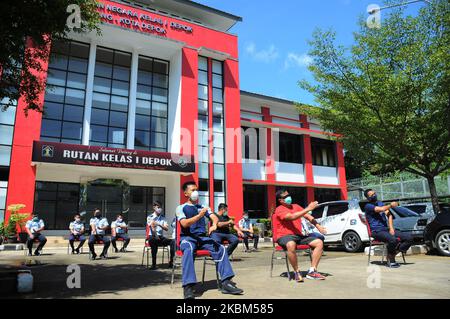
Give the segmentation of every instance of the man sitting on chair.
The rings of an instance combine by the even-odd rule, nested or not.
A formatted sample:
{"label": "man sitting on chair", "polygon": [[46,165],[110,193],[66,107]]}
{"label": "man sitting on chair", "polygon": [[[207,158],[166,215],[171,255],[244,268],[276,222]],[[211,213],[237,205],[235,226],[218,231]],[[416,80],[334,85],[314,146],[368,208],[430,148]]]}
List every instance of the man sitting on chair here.
{"label": "man sitting on chair", "polygon": [[274,238],[278,244],[286,250],[289,261],[294,270],[296,282],[304,282],[298,264],[296,250],[296,245],[307,245],[313,250],[311,258],[311,266],[306,276],[308,279],[323,280],[326,278],[318,272],[317,268],[323,252],[323,241],[314,236],[306,236],[302,234],[301,218],[303,217],[313,224],[322,234],[326,234],[326,230],[308,213],[317,207],[318,202],[312,202],[304,209],[300,206],[296,204],[292,204],[292,199],[287,190],[281,189],[276,192],[276,199],[278,206],[274,212],[273,221],[273,228],[276,233],[277,238]]}
{"label": "man sitting on chair", "polygon": [[148,216],[147,220],[147,224],[149,228],[149,232],[147,240],[150,245],[151,249],[152,259],[152,265],[151,269],[156,269],[156,263],[157,257],[158,247],[162,246],[163,247],[170,246],[170,251],[169,268],[173,267],[173,260],[175,251],[172,244],[173,240],[168,238],[164,237],[163,232],[169,230],[168,224],[162,212],[162,204],[158,201],[153,202],[153,214]]}
{"label": "man sitting on chair", "polygon": [[224,246],[217,243],[211,238],[206,236],[206,227],[205,216],[209,218],[212,222],[209,232],[213,232],[217,227],[218,219],[209,208],[198,204],[199,197],[196,182],[185,182],[182,188],[187,201],[183,204],[177,207],[176,212],[177,219],[180,224],[180,248],[183,253],[182,262],[182,277],[185,299],[194,299],[194,294],[193,287],[197,282],[194,264],[195,251],[200,250],[208,250],[216,264],[217,270],[220,276],[221,282],[220,288],[222,293],[227,294],[242,294],[243,290],[236,287],[231,280],[234,276],[234,274]]}
{"label": "man sitting on chair", "polygon": [[239,222],[238,224],[239,228],[243,235],[242,236],[245,247],[245,252],[250,252],[249,245],[249,238],[253,239],[253,246],[252,250],[257,251],[258,244],[259,240],[259,236],[255,234],[254,233],[253,226],[247,211],[245,211],[243,217]]}
{"label": "man sitting on chair", "polygon": [[94,217],[90,221],[91,232],[88,243],[92,256],[93,261],[97,257],[94,246],[97,241],[103,241],[104,245],[103,250],[100,256],[101,259],[106,259],[107,252],[110,245],[110,238],[107,236],[105,234],[109,226],[107,219],[102,217],[102,212],[98,209],[94,209]]}
{"label": "man sitting on chair", "polygon": [[368,189],[363,192],[369,202],[364,208],[367,221],[371,230],[372,236],[375,240],[386,243],[388,252],[387,257],[387,266],[391,268],[397,268],[401,266],[395,261],[395,257],[398,252],[406,253],[412,244],[412,239],[410,235],[396,231],[393,225],[393,218],[390,212],[390,208],[399,206],[397,202],[392,202],[388,205],[384,205],[383,202],[377,200],[377,196],[374,190]]}
{"label": "man sitting on chair", "polygon": [[117,247],[116,242],[119,238],[123,240],[123,245],[121,249],[120,248],[120,252],[126,252],[126,249],[130,241],[130,238],[127,233],[128,226],[127,225],[123,219],[122,213],[118,214],[116,219],[111,225],[111,243],[113,246],[115,253],[119,252],[118,251]]}
{"label": "man sitting on chair", "polygon": [[228,216],[228,206],[224,203],[220,203],[218,207],[218,212],[214,214],[218,217],[217,229],[210,234],[211,238],[221,245],[224,241],[228,241],[227,253],[230,257],[239,243],[239,238],[235,235],[230,232],[230,228],[232,227],[235,229],[239,236],[243,237],[244,235],[240,230],[234,223],[233,219]]}
{"label": "man sitting on chair", "polygon": [[46,237],[41,234],[45,227],[43,220],[39,218],[37,213],[33,213],[31,220],[28,220],[25,226],[26,232],[28,233],[27,246],[29,251],[28,256],[32,256],[33,241],[38,240],[39,244],[34,253],[37,256],[41,255],[42,248],[43,248],[47,241]]}
{"label": "man sitting on chair", "polygon": [[[74,217],[74,221],[70,223],[69,228],[70,232],[69,239],[69,243],[72,250],[72,254],[80,254],[80,250],[81,248],[84,244],[86,239],[84,235],[85,228],[83,223],[81,220],[81,216],[77,213]],[[79,244],[77,248],[75,250],[74,243],[77,239],[79,242]]]}

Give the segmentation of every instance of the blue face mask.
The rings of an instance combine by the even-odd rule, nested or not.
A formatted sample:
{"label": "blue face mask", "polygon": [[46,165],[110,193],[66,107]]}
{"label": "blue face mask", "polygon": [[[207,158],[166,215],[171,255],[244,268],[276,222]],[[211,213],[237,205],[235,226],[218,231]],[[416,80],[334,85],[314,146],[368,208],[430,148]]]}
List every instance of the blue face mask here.
{"label": "blue face mask", "polygon": [[246,215],[245,214],[243,218],[246,220],[250,219],[248,218],[250,217]]}
{"label": "blue face mask", "polygon": [[34,222],[38,222],[39,221],[39,217],[33,217],[32,221]]}
{"label": "blue face mask", "polygon": [[284,200],[287,205],[291,205],[292,203],[292,198],[293,197],[289,196],[284,199]]}
{"label": "blue face mask", "polygon": [[224,211],[223,214],[223,216],[228,216],[228,211]]}
{"label": "blue face mask", "polygon": [[376,194],[371,196],[367,199],[372,202],[377,201],[377,195]]}

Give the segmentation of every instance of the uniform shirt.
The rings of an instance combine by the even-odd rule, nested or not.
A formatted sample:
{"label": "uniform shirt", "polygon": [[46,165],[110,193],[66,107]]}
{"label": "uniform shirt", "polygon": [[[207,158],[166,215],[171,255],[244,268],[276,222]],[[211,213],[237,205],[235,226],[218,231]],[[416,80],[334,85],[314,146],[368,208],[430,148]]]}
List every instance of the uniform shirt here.
{"label": "uniform shirt", "polygon": [[118,234],[122,234],[126,233],[126,230],[123,228],[121,227],[125,227],[128,225],[124,222],[126,221],[118,222],[117,220],[113,222],[112,221],[111,228],[115,228],[116,233]]}
{"label": "uniform shirt", "polygon": [[104,227],[109,225],[109,224],[106,218],[101,218],[99,219],[95,217],[90,219],[90,225],[94,224],[94,225],[96,229],[96,234],[99,235],[103,235],[105,234],[105,230],[101,230],[100,228]]}
{"label": "uniform shirt", "polygon": [[36,231],[41,228],[44,227],[44,223],[42,219],[41,219],[37,222],[36,222],[32,220],[28,220],[26,223],[25,227],[30,230],[30,231],[32,234],[37,233]]}
{"label": "uniform shirt", "polygon": [[[151,233],[154,232],[150,226],[151,222],[154,221],[159,224],[164,225],[162,226],[168,227],[168,224],[163,215],[161,213],[159,216],[155,213],[152,213],[154,214],[148,216],[147,219],[147,225],[149,225],[150,236],[151,235],[155,235]],[[163,228],[160,226],[156,226],[155,230],[157,236],[162,237],[163,235]]]}
{"label": "uniform shirt", "polygon": [[245,229],[249,230],[251,225],[252,225],[252,223],[250,219],[245,220],[243,217],[239,222],[238,224],[240,229],[242,230]]}
{"label": "uniform shirt", "polygon": [[[230,226],[228,225],[224,227],[217,227],[217,230],[213,232],[223,233],[224,234],[229,234],[230,232]],[[216,213],[214,213],[218,218],[218,222],[227,222],[231,219],[230,218],[228,215],[226,216],[222,214],[223,215],[220,215]]]}
{"label": "uniform shirt", "polygon": [[285,220],[286,214],[298,212],[303,210],[303,208],[296,204],[292,204],[290,207],[282,205],[278,206],[274,212],[273,221],[274,239],[277,240],[283,236],[292,235],[302,235],[301,219],[293,220]]}
{"label": "uniform shirt", "polygon": [[380,213],[375,212],[375,207],[378,206],[384,206],[383,202],[379,201],[378,200],[375,204],[371,203],[366,204],[366,205],[364,209],[366,218],[370,226],[371,231],[387,231],[389,230],[388,225],[388,221],[386,216],[384,212]]}
{"label": "uniform shirt", "polygon": [[69,228],[70,229],[75,232],[80,233],[84,227],[84,225],[81,221],[79,222],[74,221],[70,223]]}
{"label": "uniform shirt", "polygon": [[[177,221],[181,221],[183,219],[189,219],[193,217],[198,215],[198,214],[205,206],[198,204],[194,204],[186,203],[177,207],[176,212]],[[180,227],[180,236],[191,236],[189,235],[204,236],[206,233],[206,227],[205,218],[202,218],[188,228]],[[212,213],[210,209],[205,213],[205,217],[209,218]]]}
{"label": "uniform shirt", "polygon": [[177,219],[178,218],[174,217],[171,224],[172,230],[172,239],[176,239],[176,225]]}

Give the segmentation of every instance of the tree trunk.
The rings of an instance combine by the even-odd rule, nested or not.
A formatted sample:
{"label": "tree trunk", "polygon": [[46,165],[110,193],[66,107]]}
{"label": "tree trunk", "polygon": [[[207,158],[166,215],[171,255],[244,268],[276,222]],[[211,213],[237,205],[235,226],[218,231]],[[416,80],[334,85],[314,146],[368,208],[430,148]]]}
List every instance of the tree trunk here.
{"label": "tree trunk", "polygon": [[436,187],[434,179],[434,176],[427,176],[427,180],[429,187],[431,198],[433,209],[435,214],[441,213],[440,212],[438,197]]}

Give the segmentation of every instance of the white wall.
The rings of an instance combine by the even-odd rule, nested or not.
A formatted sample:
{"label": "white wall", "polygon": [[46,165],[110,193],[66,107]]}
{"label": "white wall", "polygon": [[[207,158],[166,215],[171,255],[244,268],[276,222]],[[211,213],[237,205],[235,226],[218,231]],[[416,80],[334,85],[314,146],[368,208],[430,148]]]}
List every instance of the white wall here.
{"label": "white wall", "polygon": [[305,181],[304,169],[303,164],[287,163],[283,162],[276,162],[276,167],[275,165],[276,173],[276,181],[301,183],[305,182]]}
{"label": "white wall", "polygon": [[260,160],[255,160],[243,159],[242,162],[243,179],[260,180],[265,180],[266,178],[264,161]]}
{"label": "white wall", "polygon": [[323,184],[338,185],[339,183],[337,173],[337,169],[336,167],[332,167],[318,166],[313,165],[313,167],[314,183],[319,184]]}
{"label": "white wall", "polygon": [[182,89],[181,84],[182,62],[182,53],[180,49],[176,54],[174,54],[170,60],[169,81],[169,91],[168,122],[168,151],[172,153],[179,154],[180,152],[180,145],[181,113],[181,91]]}

